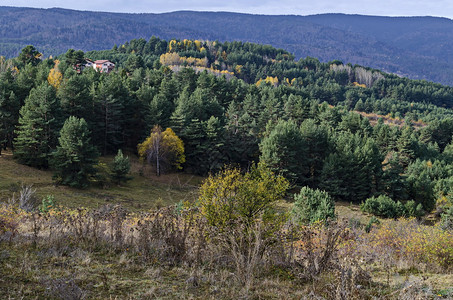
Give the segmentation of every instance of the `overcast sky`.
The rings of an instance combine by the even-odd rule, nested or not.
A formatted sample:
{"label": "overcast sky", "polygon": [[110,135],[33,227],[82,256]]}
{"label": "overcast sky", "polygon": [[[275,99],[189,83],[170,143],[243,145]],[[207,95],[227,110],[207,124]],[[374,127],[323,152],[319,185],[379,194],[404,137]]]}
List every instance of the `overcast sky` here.
{"label": "overcast sky", "polygon": [[73,1],[63,0],[0,0],[0,5],[7,6],[34,7],[45,8],[58,7],[82,10],[117,12],[150,13],[168,12],[179,10],[214,11],[227,11],[260,14],[287,14],[304,15],[324,13],[340,13],[393,16],[441,16],[453,19],[453,0],[447,0],[332,0],[224,0],[220,1],[208,0],[95,0],[77,0]]}

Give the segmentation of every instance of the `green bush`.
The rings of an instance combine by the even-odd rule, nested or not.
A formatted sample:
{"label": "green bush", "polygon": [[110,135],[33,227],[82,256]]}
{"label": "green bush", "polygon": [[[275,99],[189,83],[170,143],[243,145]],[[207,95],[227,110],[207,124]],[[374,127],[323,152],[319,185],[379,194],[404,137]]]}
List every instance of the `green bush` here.
{"label": "green bush", "polygon": [[56,203],[55,199],[53,195],[46,195],[42,200],[42,202],[40,206],[39,207],[39,211],[42,213],[46,213],[50,211],[51,209],[55,209],[56,207]]}
{"label": "green bush", "polygon": [[363,212],[367,212],[372,214],[378,216],[389,218],[393,218],[395,215],[395,207],[396,203],[391,198],[387,196],[381,195],[382,196],[369,198],[363,203],[362,203],[360,207]]}
{"label": "green bush", "polygon": [[292,214],[297,222],[301,223],[306,224],[312,223],[318,221],[326,221],[329,219],[336,219],[335,210],[335,205],[333,200],[331,196],[326,192],[318,189],[314,190],[307,187],[303,187],[300,192],[294,196],[295,202],[292,210]]}
{"label": "green bush", "polygon": [[387,218],[392,218],[407,217],[412,216],[419,217],[424,214],[423,208],[421,204],[417,204],[415,201],[411,200],[407,202],[403,205],[400,201],[396,202],[389,197],[384,195],[379,195],[381,196],[368,198],[365,202],[361,204],[361,210],[372,214],[376,216]]}
{"label": "green bush", "polygon": [[411,201],[407,201],[404,206],[406,211],[406,216],[408,216],[421,217],[425,212],[424,213],[423,207],[421,203],[417,204],[414,200],[409,200]]}
{"label": "green bush", "polygon": [[380,222],[377,218],[373,216],[369,221],[367,225],[365,227],[365,232],[369,233],[371,231],[373,224],[380,224]]}

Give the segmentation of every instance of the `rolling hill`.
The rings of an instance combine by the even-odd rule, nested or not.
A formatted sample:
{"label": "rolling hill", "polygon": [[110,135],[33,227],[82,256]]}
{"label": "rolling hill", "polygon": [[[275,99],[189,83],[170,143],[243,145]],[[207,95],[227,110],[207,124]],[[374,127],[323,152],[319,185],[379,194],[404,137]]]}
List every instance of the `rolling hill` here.
{"label": "rolling hill", "polygon": [[46,9],[0,7],[0,54],[7,57],[16,56],[25,45],[32,44],[47,55],[65,52],[69,47],[86,51],[92,50],[109,49],[114,45],[136,38],[149,38],[154,35],[166,39],[181,38],[227,41],[238,40],[271,45],[291,51],[298,58],[310,56],[319,58],[323,62],[338,59],[346,63],[365,65],[414,79],[424,79],[453,86],[453,71],[450,67],[453,57],[453,20],[443,18],[425,17],[385,17],[333,14],[306,16],[273,16],[218,12],[201,12],[183,11],[159,14],[131,14],[79,11],[56,8]]}

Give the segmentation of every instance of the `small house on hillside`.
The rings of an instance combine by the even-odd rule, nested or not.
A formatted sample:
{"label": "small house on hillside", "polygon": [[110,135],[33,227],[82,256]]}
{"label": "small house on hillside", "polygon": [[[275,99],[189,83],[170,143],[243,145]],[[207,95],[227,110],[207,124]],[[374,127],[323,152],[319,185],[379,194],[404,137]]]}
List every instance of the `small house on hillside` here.
{"label": "small house on hillside", "polygon": [[94,63],[93,68],[94,68],[98,71],[102,72],[103,73],[109,73],[114,69],[115,65],[114,63],[108,60],[95,60]]}

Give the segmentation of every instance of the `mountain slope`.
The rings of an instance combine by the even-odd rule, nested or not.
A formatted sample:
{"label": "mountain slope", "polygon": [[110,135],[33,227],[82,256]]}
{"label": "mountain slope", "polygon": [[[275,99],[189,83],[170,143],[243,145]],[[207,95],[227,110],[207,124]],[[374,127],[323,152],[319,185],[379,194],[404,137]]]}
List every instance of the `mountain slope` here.
{"label": "mountain slope", "polygon": [[446,61],[450,63],[453,62],[453,20],[445,18],[427,17],[402,17],[398,18],[335,14],[327,14],[323,15],[306,16],[306,19],[314,23],[329,27],[374,37],[381,41],[395,46],[399,48],[423,55],[435,57]]}
{"label": "mountain slope", "polygon": [[425,79],[446,84],[453,85],[453,72],[448,64],[453,61],[453,20],[441,18],[401,18],[358,16],[335,14],[308,16],[272,16],[217,12],[193,12],[187,11],[159,14],[126,14],[79,11],[55,8],[51,9],[43,9],[0,7],[0,54],[9,57],[16,56],[22,47],[31,43],[46,54],[59,54],[69,48],[81,49],[85,51],[111,48],[115,44],[119,44],[134,38],[149,38],[153,35],[166,39],[177,38],[204,39],[225,41],[238,40],[267,44],[288,50],[299,58],[309,56],[318,57],[322,62],[337,59],[347,63],[364,65],[416,79]]}

